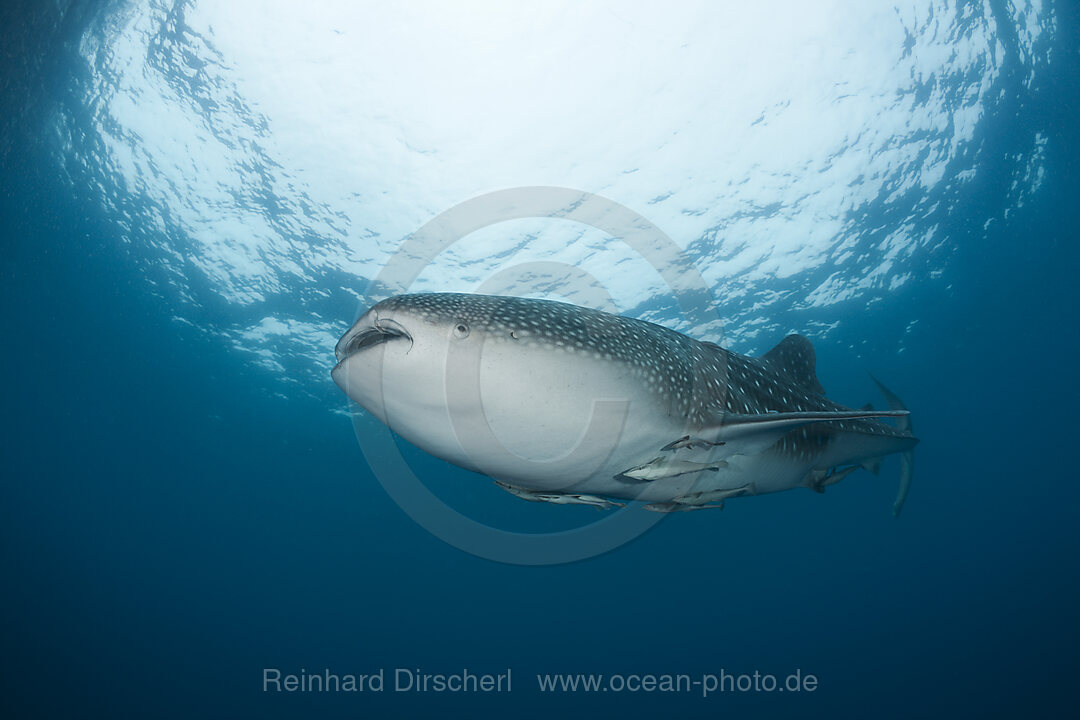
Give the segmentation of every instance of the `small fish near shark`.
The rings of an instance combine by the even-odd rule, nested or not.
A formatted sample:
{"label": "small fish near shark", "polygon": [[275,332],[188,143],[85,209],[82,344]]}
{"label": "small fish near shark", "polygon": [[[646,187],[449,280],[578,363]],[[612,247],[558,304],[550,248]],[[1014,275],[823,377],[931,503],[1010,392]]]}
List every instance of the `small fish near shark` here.
{"label": "small fish near shark", "polygon": [[813,345],[801,335],[790,335],[761,357],[745,356],[652,323],[555,301],[462,293],[424,293],[393,296],[371,307],[338,341],[332,378],[345,393],[402,437],[432,455],[493,478],[500,487],[525,500],[558,504],[582,504],[604,509],[624,506],[619,500],[641,501],[646,510],[665,513],[724,507],[724,500],[803,487],[820,492],[862,467],[874,470],[886,454],[901,453],[901,482],[892,512],[899,514],[911,485],[915,444],[909,413],[897,396],[875,380],[890,409],[852,409],[829,400],[816,375]]}
{"label": "small fish near shark", "polygon": [[675,477],[681,475],[701,472],[706,470],[715,472],[728,466],[727,462],[722,460],[712,463],[695,462],[686,460],[677,459],[669,455],[661,455],[640,466],[623,471],[620,477],[636,480],[650,481]]}

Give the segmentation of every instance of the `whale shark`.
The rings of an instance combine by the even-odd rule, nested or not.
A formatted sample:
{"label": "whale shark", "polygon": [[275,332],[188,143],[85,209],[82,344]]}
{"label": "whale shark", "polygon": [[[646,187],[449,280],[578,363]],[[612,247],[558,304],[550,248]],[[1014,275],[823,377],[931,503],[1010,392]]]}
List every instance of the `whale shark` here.
{"label": "whale shark", "polygon": [[816,355],[809,339],[790,334],[762,357],[750,357],[653,323],[556,301],[464,293],[421,293],[392,296],[370,307],[337,342],[332,378],[345,394],[410,443],[436,457],[494,479],[500,488],[528,501],[615,508],[636,500],[647,510],[663,513],[724,507],[724,500],[801,488],[821,492],[861,467],[876,472],[883,456],[901,453],[901,480],[892,513],[898,515],[910,490],[915,444],[909,412],[898,397],[878,382],[889,409],[849,408],[828,399],[816,375]]}

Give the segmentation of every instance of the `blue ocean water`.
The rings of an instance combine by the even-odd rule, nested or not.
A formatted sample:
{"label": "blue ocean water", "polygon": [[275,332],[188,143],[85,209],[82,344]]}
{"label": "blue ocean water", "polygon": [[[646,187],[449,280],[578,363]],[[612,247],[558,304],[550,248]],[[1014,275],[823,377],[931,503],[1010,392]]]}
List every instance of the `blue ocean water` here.
{"label": "blue ocean water", "polygon": [[[544,134],[462,81],[467,108],[414,78],[403,57],[354,69],[364,95],[353,106],[316,82],[355,46],[331,40],[355,31],[382,54],[377,37],[457,28],[469,77],[494,78],[481,52],[498,19],[458,26],[419,4],[403,18],[363,7],[364,26],[334,3],[265,12],[272,22],[198,3],[89,5],[22,3],[5,5],[2,110],[4,412],[0,701],[4,717],[343,717],[677,715],[885,717],[1069,713],[1077,671],[1077,486],[1071,460],[1076,354],[1080,40],[1074,3],[898,5],[895,58],[833,52],[868,27],[866,9],[832,8],[841,15],[738,17],[766,57],[782,57],[787,32],[817,65],[699,65],[721,23],[704,8],[679,8],[651,23],[663,67],[621,56],[612,66],[634,69],[607,102],[645,102],[630,119],[581,102],[589,90],[524,76],[509,98],[562,129]],[[611,197],[658,223],[702,270],[731,348],[759,354],[792,329],[814,339],[822,385],[848,406],[878,399],[868,370],[905,398],[920,437],[913,490],[901,517],[889,516],[900,468],[890,457],[878,477],[859,472],[822,495],[800,492],[731,501],[723,512],[678,513],[617,550],[575,563],[535,567],[494,562],[465,553],[428,533],[390,499],[359,448],[344,399],[329,379],[333,342],[371,298],[368,284],[402,238],[445,209],[486,192],[527,185],[564,185]],[[618,258],[603,237],[505,224],[506,246],[484,235],[431,265],[421,288],[472,289],[513,261],[581,266],[607,281],[618,310],[706,336],[717,328],[688,324],[645,267],[602,276]],[[478,477],[403,446],[408,463],[438,496],[468,516],[518,531],[551,532],[597,519],[595,509],[521,503]],[[540,692],[537,674],[736,676],[814,675],[815,690],[795,692]],[[587,42],[601,49],[575,59],[594,62],[650,24],[634,10],[603,7],[606,24],[562,6],[547,17],[506,20],[510,38],[541,36],[524,54]],[[431,673],[512,673],[511,693],[394,692],[396,669]],[[288,673],[386,674],[383,692],[278,692],[263,686],[266,668]],[[574,287],[556,277],[522,278],[508,289],[575,299]],[[836,105],[854,124],[836,137],[807,119]],[[722,115],[747,133],[733,141],[713,129]],[[878,67],[901,68],[905,96]],[[327,124],[307,138],[302,125],[322,116]]]}

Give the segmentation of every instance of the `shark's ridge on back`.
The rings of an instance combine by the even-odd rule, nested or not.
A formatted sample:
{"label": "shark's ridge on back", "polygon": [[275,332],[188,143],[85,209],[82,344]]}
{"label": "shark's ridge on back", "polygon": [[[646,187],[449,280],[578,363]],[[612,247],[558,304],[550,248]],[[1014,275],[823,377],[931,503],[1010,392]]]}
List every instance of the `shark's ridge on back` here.
{"label": "shark's ridge on back", "polygon": [[[394,427],[394,414],[405,438],[443,458],[491,475],[523,497],[529,493],[548,498],[560,490],[562,504],[575,497],[604,496],[646,500],[653,510],[687,509],[687,497],[761,493],[801,486],[822,490],[822,472],[835,479],[839,465],[856,465],[892,452],[910,452],[916,441],[904,423],[897,428],[876,418],[906,416],[906,410],[853,410],[827,399],[816,376],[814,346],[803,336],[789,335],[761,358],[748,357],[652,323],[550,300],[454,293],[397,295],[373,306],[339,341],[334,378],[346,393]],[[623,394],[632,406],[620,440],[588,456],[602,469],[579,476],[549,477],[524,461],[517,466],[493,452],[462,448],[468,441],[433,425],[442,412],[474,415],[527,450],[559,444],[558,430],[588,417],[590,403]],[[472,408],[451,407],[407,387],[439,387],[431,378],[446,374],[448,353],[469,343],[483,358],[481,373],[490,376],[492,391]],[[378,381],[385,406],[376,407],[370,358],[382,352]],[[398,355],[401,336],[423,349]],[[664,459],[675,452],[679,461]]]}

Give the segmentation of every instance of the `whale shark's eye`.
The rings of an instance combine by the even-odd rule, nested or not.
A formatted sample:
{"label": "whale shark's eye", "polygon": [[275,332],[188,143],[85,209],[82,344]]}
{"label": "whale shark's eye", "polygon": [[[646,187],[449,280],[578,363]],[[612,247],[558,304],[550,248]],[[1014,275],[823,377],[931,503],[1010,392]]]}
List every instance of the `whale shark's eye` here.
{"label": "whale shark's eye", "polygon": [[466,324],[462,323],[458,323],[454,328],[454,334],[456,338],[462,339],[466,338],[469,334],[469,328]]}

